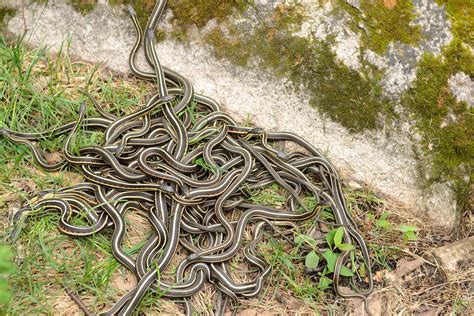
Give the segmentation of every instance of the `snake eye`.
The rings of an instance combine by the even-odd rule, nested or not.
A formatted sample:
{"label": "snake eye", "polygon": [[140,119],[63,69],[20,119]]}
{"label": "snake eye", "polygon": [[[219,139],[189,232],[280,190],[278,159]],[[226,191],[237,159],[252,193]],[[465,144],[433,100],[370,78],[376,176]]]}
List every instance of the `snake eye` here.
{"label": "snake eye", "polygon": [[82,102],[79,108],[79,114],[80,114],[84,113],[86,109],[87,104],[84,100],[84,102]]}

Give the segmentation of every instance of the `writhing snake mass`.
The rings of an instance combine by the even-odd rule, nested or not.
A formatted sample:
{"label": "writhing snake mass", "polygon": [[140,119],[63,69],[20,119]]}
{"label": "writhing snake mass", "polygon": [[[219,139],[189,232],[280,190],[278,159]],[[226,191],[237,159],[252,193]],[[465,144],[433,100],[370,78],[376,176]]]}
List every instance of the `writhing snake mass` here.
{"label": "writhing snake mass", "polygon": [[[312,220],[315,225],[324,221],[319,217],[324,206],[334,214],[334,227],[344,227],[343,243],[358,245],[357,252],[341,251],[333,270],[334,288],[339,295],[366,297],[372,290],[371,264],[367,247],[348,211],[336,171],[317,149],[297,135],[287,132],[272,132],[257,128],[241,127],[210,98],[193,92],[193,85],[185,77],[161,65],[156,52],[154,34],[157,23],[165,7],[166,1],[158,0],[143,33],[132,6],[127,7],[137,32],[137,38],[129,59],[130,68],[137,77],[155,83],[157,90],[143,107],[128,115],[118,117],[102,109],[87,91],[84,91],[101,117],[85,118],[86,103],[81,104],[78,120],[41,133],[23,133],[4,128],[0,129],[0,134],[15,143],[27,145],[32,151],[36,162],[46,170],[53,171],[72,165],[85,177],[82,183],[57,190],[41,191],[34,205],[24,207],[13,217],[16,228],[29,216],[39,216],[55,211],[60,212],[59,230],[68,235],[85,238],[112,228],[112,251],[116,259],[137,277],[139,284],[101,315],[131,315],[147,291],[158,291],[162,296],[183,301],[188,315],[192,310],[189,298],[200,290],[206,282],[235,303],[238,299],[258,296],[272,268],[257,247],[265,232],[280,235],[291,243],[287,235],[293,233],[301,221]],[[121,245],[126,227],[123,214],[134,211],[144,212],[152,227],[152,233],[134,258],[123,250]],[[44,136],[52,136],[67,133],[61,162],[50,165],[34,142]],[[253,192],[276,183],[286,194],[286,204],[280,209],[253,204],[250,198]],[[341,267],[347,266],[356,272],[355,261],[346,260],[351,252],[361,257],[358,264],[365,264],[369,271],[364,279],[352,277],[355,289],[352,294],[342,293],[339,289]],[[101,146],[88,146],[73,152],[71,147],[79,128],[102,131],[105,136]],[[255,272],[252,281],[240,283],[233,278],[229,266],[231,261],[238,253]],[[168,268],[178,248],[187,255],[178,262],[174,282],[159,280],[159,274]],[[135,58],[141,47],[154,72],[142,71],[136,64]],[[279,149],[283,142],[296,144],[301,150],[297,152],[289,152]],[[309,195],[316,200],[316,207],[310,208],[302,200]],[[86,223],[82,225],[72,224],[74,217],[83,217]],[[364,283],[366,290],[355,287],[355,283]],[[18,227],[11,235],[14,239],[21,231]],[[302,246],[302,254],[311,250]],[[226,308],[221,306],[218,310],[223,313]],[[285,226],[294,229],[285,231]]]}

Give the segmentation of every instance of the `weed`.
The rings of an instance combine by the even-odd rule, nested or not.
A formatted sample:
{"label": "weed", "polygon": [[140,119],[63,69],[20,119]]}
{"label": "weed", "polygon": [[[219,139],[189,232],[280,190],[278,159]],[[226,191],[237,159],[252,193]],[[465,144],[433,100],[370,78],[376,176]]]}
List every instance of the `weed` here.
{"label": "weed", "polygon": [[5,245],[0,245],[0,306],[7,304],[10,300],[11,296],[9,282],[8,278],[15,273],[16,269],[14,265],[12,264],[11,260],[13,255],[12,251],[10,247]]}

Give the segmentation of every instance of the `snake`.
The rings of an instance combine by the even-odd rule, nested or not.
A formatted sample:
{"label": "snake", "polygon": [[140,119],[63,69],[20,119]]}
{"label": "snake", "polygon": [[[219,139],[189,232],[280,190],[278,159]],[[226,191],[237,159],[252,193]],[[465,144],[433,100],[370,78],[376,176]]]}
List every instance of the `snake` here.
{"label": "snake", "polygon": [[[343,228],[343,243],[356,245],[358,250],[341,251],[334,268],[333,277],[334,290],[340,297],[360,297],[366,302],[373,289],[370,254],[367,246],[348,210],[341,181],[335,168],[320,151],[297,134],[283,131],[267,131],[261,128],[240,126],[231,116],[220,110],[220,104],[211,98],[195,92],[191,81],[160,63],[155,35],[157,24],[166,6],[166,0],[157,0],[144,30],[139,23],[132,5],[126,7],[136,32],[136,38],[130,53],[128,63],[131,71],[137,78],[154,84],[153,95],[139,108],[123,116],[113,115],[101,106],[87,89],[78,89],[87,99],[79,105],[77,120],[49,130],[32,133],[17,131],[4,127],[0,128],[0,136],[14,143],[28,146],[37,165],[49,172],[71,168],[82,174],[84,180],[79,184],[57,189],[38,192],[13,216],[12,242],[18,239],[29,218],[44,216],[53,212],[59,212],[58,231],[74,238],[88,238],[112,229],[111,246],[112,254],[118,262],[137,277],[137,285],[99,315],[132,315],[147,292],[159,293],[162,297],[183,302],[185,313],[192,316],[191,298],[207,284],[211,285],[224,300],[216,309],[217,314],[225,313],[229,300],[234,314],[239,300],[259,296],[273,270],[258,246],[269,236],[279,236],[293,246],[297,245],[289,235],[301,230],[301,223],[311,220],[313,228],[320,223]],[[152,230],[135,257],[124,251],[122,244],[126,228],[124,217],[128,211],[146,216]],[[285,193],[285,204],[280,208],[252,203],[253,193],[276,184]],[[46,137],[55,137],[66,135],[60,162],[49,163],[36,142]],[[80,129],[103,132],[104,138],[100,145],[87,146],[72,150]],[[229,269],[231,261],[238,258],[255,270],[250,281],[240,283],[234,279]],[[186,255],[177,263],[173,281],[159,278],[177,257],[178,252]],[[364,278],[357,274],[357,267],[347,261],[350,254],[361,256],[357,261],[369,270]],[[150,69],[140,69],[136,61],[141,48]],[[323,208],[332,210],[334,220],[332,224],[320,218]],[[349,266],[356,274],[349,278],[341,276],[341,268]],[[93,117],[86,116],[88,101],[92,104],[99,116]],[[306,196],[313,197],[316,205],[311,208],[303,201]],[[293,144],[300,148],[292,153],[284,149],[286,144]],[[350,284],[354,292],[341,291],[341,283]],[[299,245],[303,255],[312,249]]]}

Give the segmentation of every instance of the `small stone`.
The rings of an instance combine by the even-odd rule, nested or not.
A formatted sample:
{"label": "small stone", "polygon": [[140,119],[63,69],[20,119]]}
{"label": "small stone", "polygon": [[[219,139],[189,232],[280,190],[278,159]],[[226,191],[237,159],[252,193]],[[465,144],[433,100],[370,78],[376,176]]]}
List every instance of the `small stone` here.
{"label": "small stone", "polygon": [[360,184],[356,182],[351,180],[351,181],[348,182],[348,186],[353,189],[356,190],[361,190],[363,188]]}
{"label": "small stone", "polygon": [[437,257],[444,268],[454,271],[461,269],[465,267],[472,266],[474,259],[474,236],[472,236],[467,238],[451,243],[436,249],[433,251],[433,255]]}

